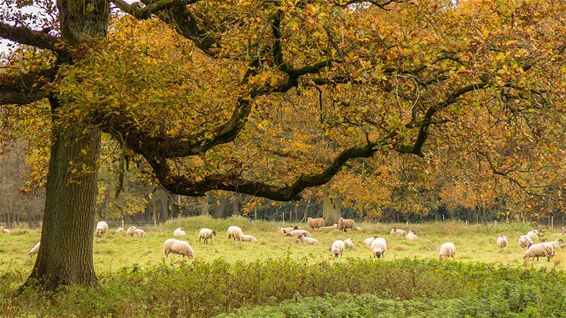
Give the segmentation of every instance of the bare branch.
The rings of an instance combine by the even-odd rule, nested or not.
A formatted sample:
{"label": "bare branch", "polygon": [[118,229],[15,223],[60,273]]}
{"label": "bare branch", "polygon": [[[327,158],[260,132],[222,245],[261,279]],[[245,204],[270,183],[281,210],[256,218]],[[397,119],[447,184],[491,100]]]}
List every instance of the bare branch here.
{"label": "bare branch", "polygon": [[424,118],[419,123],[412,122],[407,125],[407,128],[419,127],[419,132],[416,140],[413,145],[401,145],[396,150],[402,153],[410,153],[422,156],[422,148],[428,136],[428,129],[432,122],[433,116],[439,111],[451,105],[460,99],[459,98],[469,92],[487,87],[491,84],[487,82],[478,82],[480,83],[471,84],[460,88],[454,91],[450,94],[442,101],[429,108],[425,114]]}

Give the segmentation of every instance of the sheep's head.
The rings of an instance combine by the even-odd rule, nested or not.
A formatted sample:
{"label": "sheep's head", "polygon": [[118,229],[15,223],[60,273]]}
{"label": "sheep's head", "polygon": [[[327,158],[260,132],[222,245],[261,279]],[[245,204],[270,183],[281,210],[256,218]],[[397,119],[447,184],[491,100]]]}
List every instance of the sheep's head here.
{"label": "sheep's head", "polygon": [[294,231],[295,230],[298,230],[299,228],[299,227],[295,225],[296,226],[293,226]]}
{"label": "sheep's head", "polygon": [[380,258],[381,258],[383,254],[382,251],[377,251],[374,253],[375,257]]}
{"label": "sheep's head", "polygon": [[216,232],[214,229],[212,232],[213,236],[216,236]]}

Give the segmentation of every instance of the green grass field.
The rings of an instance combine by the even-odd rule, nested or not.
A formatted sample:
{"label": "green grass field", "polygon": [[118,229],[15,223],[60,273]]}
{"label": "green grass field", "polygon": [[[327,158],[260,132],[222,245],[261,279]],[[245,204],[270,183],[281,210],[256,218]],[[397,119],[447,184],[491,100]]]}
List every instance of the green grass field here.
{"label": "green grass field", "polygon": [[[147,234],[147,238],[135,238],[115,233],[115,227],[104,237],[94,239],[94,257],[95,269],[100,276],[135,264],[143,268],[163,263],[162,244],[167,238],[171,238],[173,229],[180,227],[188,233],[183,239],[190,243],[195,251],[195,258],[207,262],[222,258],[229,262],[241,260],[248,261],[287,257],[294,259],[308,259],[314,262],[326,261],[339,262],[347,262],[349,258],[371,258],[371,252],[361,243],[366,237],[377,235],[385,237],[388,243],[388,248],[383,261],[406,258],[428,259],[437,257],[439,247],[443,242],[450,241],[457,245],[456,261],[518,266],[525,266],[522,258],[523,252],[517,242],[519,235],[526,233],[531,228],[528,224],[466,225],[460,222],[451,222],[416,224],[358,224],[363,230],[345,233],[335,230],[328,232],[310,231],[320,244],[313,246],[297,244],[294,238],[284,236],[277,231],[278,227],[297,223],[281,223],[262,221],[253,222],[245,218],[237,217],[226,219],[216,219],[203,216],[170,221],[157,227],[143,227]],[[27,252],[40,238],[40,230],[15,229],[10,235],[0,233],[0,273],[15,272],[24,279],[34,265],[35,257],[28,257]],[[246,234],[252,234],[258,239],[258,243],[245,243],[228,240],[225,232],[228,225],[239,225]],[[529,263],[527,266],[561,269],[566,269],[566,249],[558,250],[555,257],[549,262],[543,259]],[[333,240],[352,238],[356,244],[355,248],[346,250],[343,258],[335,260],[329,250]],[[415,230],[419,238],[415,241],[408,241],[402,238],[390,236],[389,231],[392,226]],[[202,226],[217,230],[217,236],[213,240],[213,244],[206,245],[198,242],[198,231]],[[500,250],[495,244],[496,235],[506,235],[509,239],[509,246],[504,250]],[[555,240],[562,237],[557,229],[545,231],[541,238],[546,241]],[[174,254],[167,262],[178,262],[178,257]],[[306,228],[308,224],[296,224]]]}
{"label": "green grass field", "polygon": [[[94,239],[94,262],[100,284],[97,288],[66,286],[54,292],[43,292],[30,287],[18,295],[18,289],[26,279],[36,259],[26,253],[39,240],[40,232],[36,230],[16,229],[10,235],[0,234],[0,317],[208,317],[227,314],[232,317],[492,317],[566,317],[566,276],[563,250],[559,250],[552,261],[541,260],[524,264],[517,238],[531,228],[525,224],[469,225],[453,222],[395,226],[417,231],[417,241],[408,241],[388,234],[393,224],[358,224],[363,230],[344,233],[337,230],[327,232],[311,231],[321,244],[313,246],[298,245],[294,238],[283,236],[276,228],[289,224],[261,221],[253,222],[245,218],[213,219],[206,216],[172,220],[156,228],[146,227],[147,238],[135,238],[115,233],[115,229],[103,237]],[[175,255],[165,262],[161,246],[177,227],[183,228],[195,252],[195,260],[183,259]],[[376,260],[362,242],[365,237],[380,235],[388,240],[388,249],[383,260]],[[225,231],[229,225],[239,225],[245,232],[258,237],[258,243],[245,243],[228,240]],[[357,247],[347,250],[342,258],[334,258],[328,249],[334,240],[353,238]],[[436,260],[439,247],[445,241],[453,241],[457,247],[456,260]],[[214,228],[218,234],[210,246],[197,242],[197,232],[202,227]],[[508,235],[511,244],[502,252],[495,245],[496,235]],[[562,237],[557,230],[545,230],[541,238],[548,241]]]}

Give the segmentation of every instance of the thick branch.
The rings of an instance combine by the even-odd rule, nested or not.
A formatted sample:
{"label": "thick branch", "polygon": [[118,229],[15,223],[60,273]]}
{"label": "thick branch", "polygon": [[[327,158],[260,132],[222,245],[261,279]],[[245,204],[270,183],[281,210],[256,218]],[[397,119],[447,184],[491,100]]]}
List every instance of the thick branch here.
{"label": "thick branch", "polygon": [[62,43],[58,37],[55,37],[43,32],[38,31],[34,31],[24,27],[18,27],[9,25],[9,24],[0,22],[0,38],[7,39],[21,44],[28,45],[44,49],[47,49],[56,51],[58,50],[57,46]]}
{"label": "thick branch", "polygon": [[[215,49],[220,48],[220,39],[214,37],[214,32],[210,29],[204,28],[199,22],[197,17],[191,12],[187,6],[183,5],[170,7],[166,10],[159,11],[156,14],[160,19],[174,27],[180,34],[189,39],[200,49],[207,54],[214,57],[217,55]],[[142,0],[143,3],[149,6],[158,2],[157,0]],[[199,0],[189,0],[189,3],[193,3]]]}
{"label": "thick branch", "polygon": [[146,156],[146,158],[152,167],[161,185],[169,191],[177,194],[193,196],[203,196],[207,191],[214,190],[224,190],[247,194],[279,201],[289,201],[295,199],[305,188],[318,186],[329,182],[332,177],[341,170],[345,163],[352,159],[359,158],[366,158],[371,156],[386,145],[389,140],[395,136],[397,132],[389,134],[379,141],[361,146],[352,147],[341,152],[321,173],[305,174],[300,176],[290,185],[278,186],[256,181],[248,180],[238,175],[225,175],[217,174],[208,176],[199,181],[191,180],[185,176],[174,175],[166,159],[167,158]]}
{"label": "thick branch", "polygon": [[153,136],[139,128],[130,120],[126,118],[118,118],[114,120],[107,121],[103,114],[96,121],[102,123],[102,128],[104,131],[114,135],[119,134],[121,139],[122,137],[128,147],[141,154],[148,156],[156,156],[170,158],[194,155],[205,152],[216,145],[227,143],[234,140],[237,135],[244,127],[251,110],[251,104],[249,100],[245,98],[240,98],[232,114],[231,118],[217,129],[210,137],[206,137],[206,134],[198,134],[186,136]]}
{"label": "thick branch", "polygon": [[324,61],[292,71],[292,75],[288,75],[288,80],[275,87],[267,85],[259,88],[253,89],[248,96],[240,97],[230,119],[219,127],[213,134],[199,134],[184,136],[154,136],[134,125],[134,121],[124,118],[110,119],[104,114],[100,114],[94,121],[102,124],[102,129],[107,132],[113,134],[119,133],[129,147],[139,153],[150,156],[155,156],[168,158],[194,155],[205,152],[215,146],[233,141],[241,130],[244,128],[251,110],[251,99],[261,96],[276,92],[283,93],[298,85],[298,78],[302,75],[317,72],[330,65],[330,61]]}
{"label": "thick branch", "polygon": [[140,2],[137,2],[130,4],[122,0],[111,0],[118,8],[127,13],[139,19],[148,19],[151,15],[161,11],[173,8],[178,6],[182,6],[197,2],[199,0],[162,0],[143,6],[142,6]]}
{"label": "thick branch", "polygon": [[51,68],[51,69],[36,71],[19,75],[5,75],[0,77],[0,105],[5,104],[28,104],[42,99],[47,97],[48,93],[43,87],[52,81],[56,73],[55,68]]}

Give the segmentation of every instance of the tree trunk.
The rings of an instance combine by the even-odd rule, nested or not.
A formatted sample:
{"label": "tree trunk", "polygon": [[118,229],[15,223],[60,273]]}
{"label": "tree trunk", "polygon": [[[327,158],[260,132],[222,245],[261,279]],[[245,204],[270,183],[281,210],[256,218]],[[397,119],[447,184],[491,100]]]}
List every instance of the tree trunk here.
{"label": "tree trunk", "polygon": [[232,215],[240,215],[240,196],[238,193],[234,193],[233,195],[232,208]]}
{"label": "tree trunk", "polygon": [[93,265],[93,243],[97,186],[96,181],[96,163],[100,150],[100,132],[96,129],[92,129],[85,133],[80,129],[74,128],[63,132],[53,137],[47,182],[45,212],[43,222],[40,250],[34,267],[26,285],[37,281],[45,289],[54,289],[60,285],[76,284],[93,286],[98,284]]}
{"label": "tree trunk", "polygon": [[[57,112],[53,113],[51,154],[47,179],[46,197],[40,249],[32,273],[24,286],[38,282],[43,289],[54,290],[60,285],[76,284],[90,286],[94,286],[98,284],[93,265],[94,218],[96,213],[97,171],[96,161],[100,153],[101,133],[97,128],[88,127],[80,123],[67,123],[68,125],[57,126]],[[95,37],[106,37],[110,13],[109,0],[57,0],[61,37],[69,46],[75,46]],[[50,100],[52,109],[64,111],[67,105],[62,104],[53,96]],[[69,55],[58,59],[57,64],[79,62]],[[73,56],[80,57],[85,55],[79,53],[80,46],[76,46],[77,50]]]}
{"label": "tree trunk", "polygon": [[340,206],[340,202],[336,202],[339,200],[331,199],[329,196],[328,190],[324,190],[323,207],[323,217],[325,221],[325,224],[329,225],[336,224],[341,216]]}

